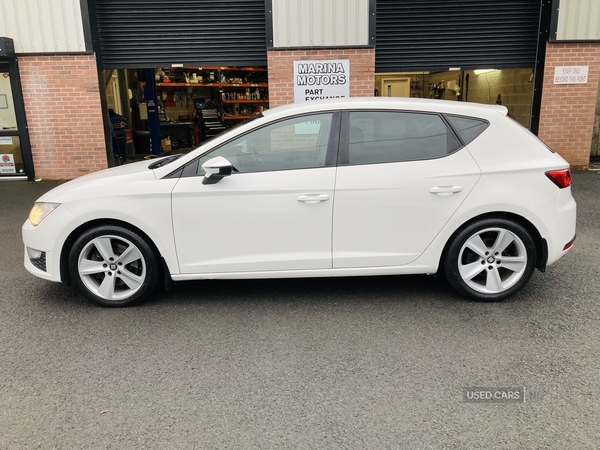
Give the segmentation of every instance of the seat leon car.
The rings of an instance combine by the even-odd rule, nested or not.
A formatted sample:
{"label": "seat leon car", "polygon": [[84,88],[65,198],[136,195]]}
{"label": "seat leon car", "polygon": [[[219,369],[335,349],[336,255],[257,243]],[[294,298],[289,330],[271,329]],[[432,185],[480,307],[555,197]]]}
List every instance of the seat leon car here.
{"label": "seat leon car", "polygon": [[133,304],[145,298],[156,288],[185,280],[364,276],[371,275],[442,274],[461,295],[474,300],[497,301],[517,293],[528,281],[536,268],[542,271],[567,253],[575,238],[576,206],[571,194],[569,164],[506,114],[506,107],[434,100],[377,98],[354,98],[310,102],[271,109],[184,154],[143,161],[86,175],[52,189],[36,202],[22,229],[25,248],[25,267],[36,276],[53,281],[74,284],[96,303],[113,306]]}

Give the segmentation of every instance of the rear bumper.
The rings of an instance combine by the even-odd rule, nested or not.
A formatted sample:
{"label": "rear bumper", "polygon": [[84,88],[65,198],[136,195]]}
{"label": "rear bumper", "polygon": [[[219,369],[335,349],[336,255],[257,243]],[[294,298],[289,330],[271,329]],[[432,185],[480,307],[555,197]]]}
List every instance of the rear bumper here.
{"label": "rear bumper", "polygon": [[560,189],[538,208],[528,219],[536,226],[547,243],[547,258],[546,265],[551,265],[569,251],[572,246],[566,245],[574,241],[576,233],[576,203],[572,196],[570,187],[564,189]]}

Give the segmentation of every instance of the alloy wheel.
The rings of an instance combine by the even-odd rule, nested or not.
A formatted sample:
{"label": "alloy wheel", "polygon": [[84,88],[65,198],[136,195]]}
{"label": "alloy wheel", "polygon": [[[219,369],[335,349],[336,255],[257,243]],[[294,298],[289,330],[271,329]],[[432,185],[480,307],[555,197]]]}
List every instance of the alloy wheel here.
{"label": "alloy wheel", "polygon": [[77,269],[83,284],[91,293],[105,300],[123,300],[132,296],[140,290],[146,278],[147,270],[145,258],[139,248],[129,240],[115,235],[104,235],[96,237],[88,242],[81,251],[78,258]]}
{"label": "alloy wheel", "polygon": [[520,238],[513,232],[504,228],[494,227],[480,230],[467,239],[462,246],[458,256],[458,271],[465,284],[475,291],[486,294],[495,294],[505,292],[517,283],[523,276],[527,269],[528,257],[526,246]]}

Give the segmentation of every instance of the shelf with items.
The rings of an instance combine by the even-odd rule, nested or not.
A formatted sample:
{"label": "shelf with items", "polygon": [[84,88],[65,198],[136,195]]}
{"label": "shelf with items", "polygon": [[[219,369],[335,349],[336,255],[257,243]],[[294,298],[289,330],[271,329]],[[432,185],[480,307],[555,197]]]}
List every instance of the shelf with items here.
{"label": "shelf with items", "polygon": [[197,67],[184,67],[157,69],[156,74],[157,87],[166,87],[172,85],[183,87],[205,86],[210,87],[268,87],[268,77],[266,68],[241,67],[219,66],[199,66]]}
{"label": "shelf with items", "polygon": [[163,70],[172,70],[195,71],[238,71],[242,72],[246,71],[251,72],[267,72],[268,69],[263,67],[236,66],[183,66],[181,67],[173,67]]}
{"label": "shelf with items", "polygon": [[266,109],[262,106],[256,105],[242,105],[236,104],[234,105],[221,105],[221,115],[224,120],[234,120],[234,118],[241,120],[253,117],[261,113]]}
{"label": "shelf with items", "polygon": [[157,82],[156,85],[158,87],[215,87],[219,88],[226,87],[254,87],[267,88],[269,84],[265,83],[192,83],[170,82]]}
{"label": "shelf with items", "polygon": [[443,98],[445,94],[446,88],[444,80],[440,81],[442,82],[434,83],[430,83],[428,87],[429,89],[429,98],[432,98],[439,99]]}
{"label": "shelf with items", "polygon": [[223,87],[219,89],[219,102],[223,119],[228,121],[235,120],[243,120],[251,118],[255,115],[259,114],[267,107],[269,102],[268,97],[268,89],[264,87],[247,87],[235,86],[233,87]]}
{"label": "shelf with items", "polygon": [[[181,97],[188,103],[187,98],[192,98],[194,106],[200,101],[206,103],[207,107],[201,111],[194,107],[195,115],[199,120],[199,125],[202,140],[212,135],[219,127],[227,128],[239,121],[251,118],[268,108],[268,73],[266,68],[220,66],[199,66],[156,69],[156,85],[159,97],[163,99],[163,108],[166,117],[177,116],[177,104],[172,101],[174,94],[176,103],[178,99],[181,110]],[[165,92],[168,96],[165,104]]]}
{"label": "shelf with items", "polygon": [[250,119],[254,117],[254,115],[245,115],[229,116],[225,115],[221,118],[224,120],[245,120]]}
{"label": "shelf with items", "polygon": [[246,88],[233,88],[229,89],[223,88],[219,89],[219,99],[220,103],[268,103],[268,90],[265,88],[260,88],[256,87],[253,89],[248,87]]}
{"label": "shelf with items", "polygon": [[220,103],[226,104],[243,103],[269,103],[269,101],[268,99],[264,99],[262,100],[225,100]]}

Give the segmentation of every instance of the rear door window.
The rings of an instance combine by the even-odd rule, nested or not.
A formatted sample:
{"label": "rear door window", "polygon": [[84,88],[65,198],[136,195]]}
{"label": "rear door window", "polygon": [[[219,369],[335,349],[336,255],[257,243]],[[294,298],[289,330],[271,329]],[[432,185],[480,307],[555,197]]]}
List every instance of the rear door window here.
{"label": "rear door window", "polygon": [[456,150],[460,147],[459,142],[441,117],[437,114],[402,112],[365,112],[349,112],[349,164],[360,164],[383,163],[430,159],[443,157]]}

